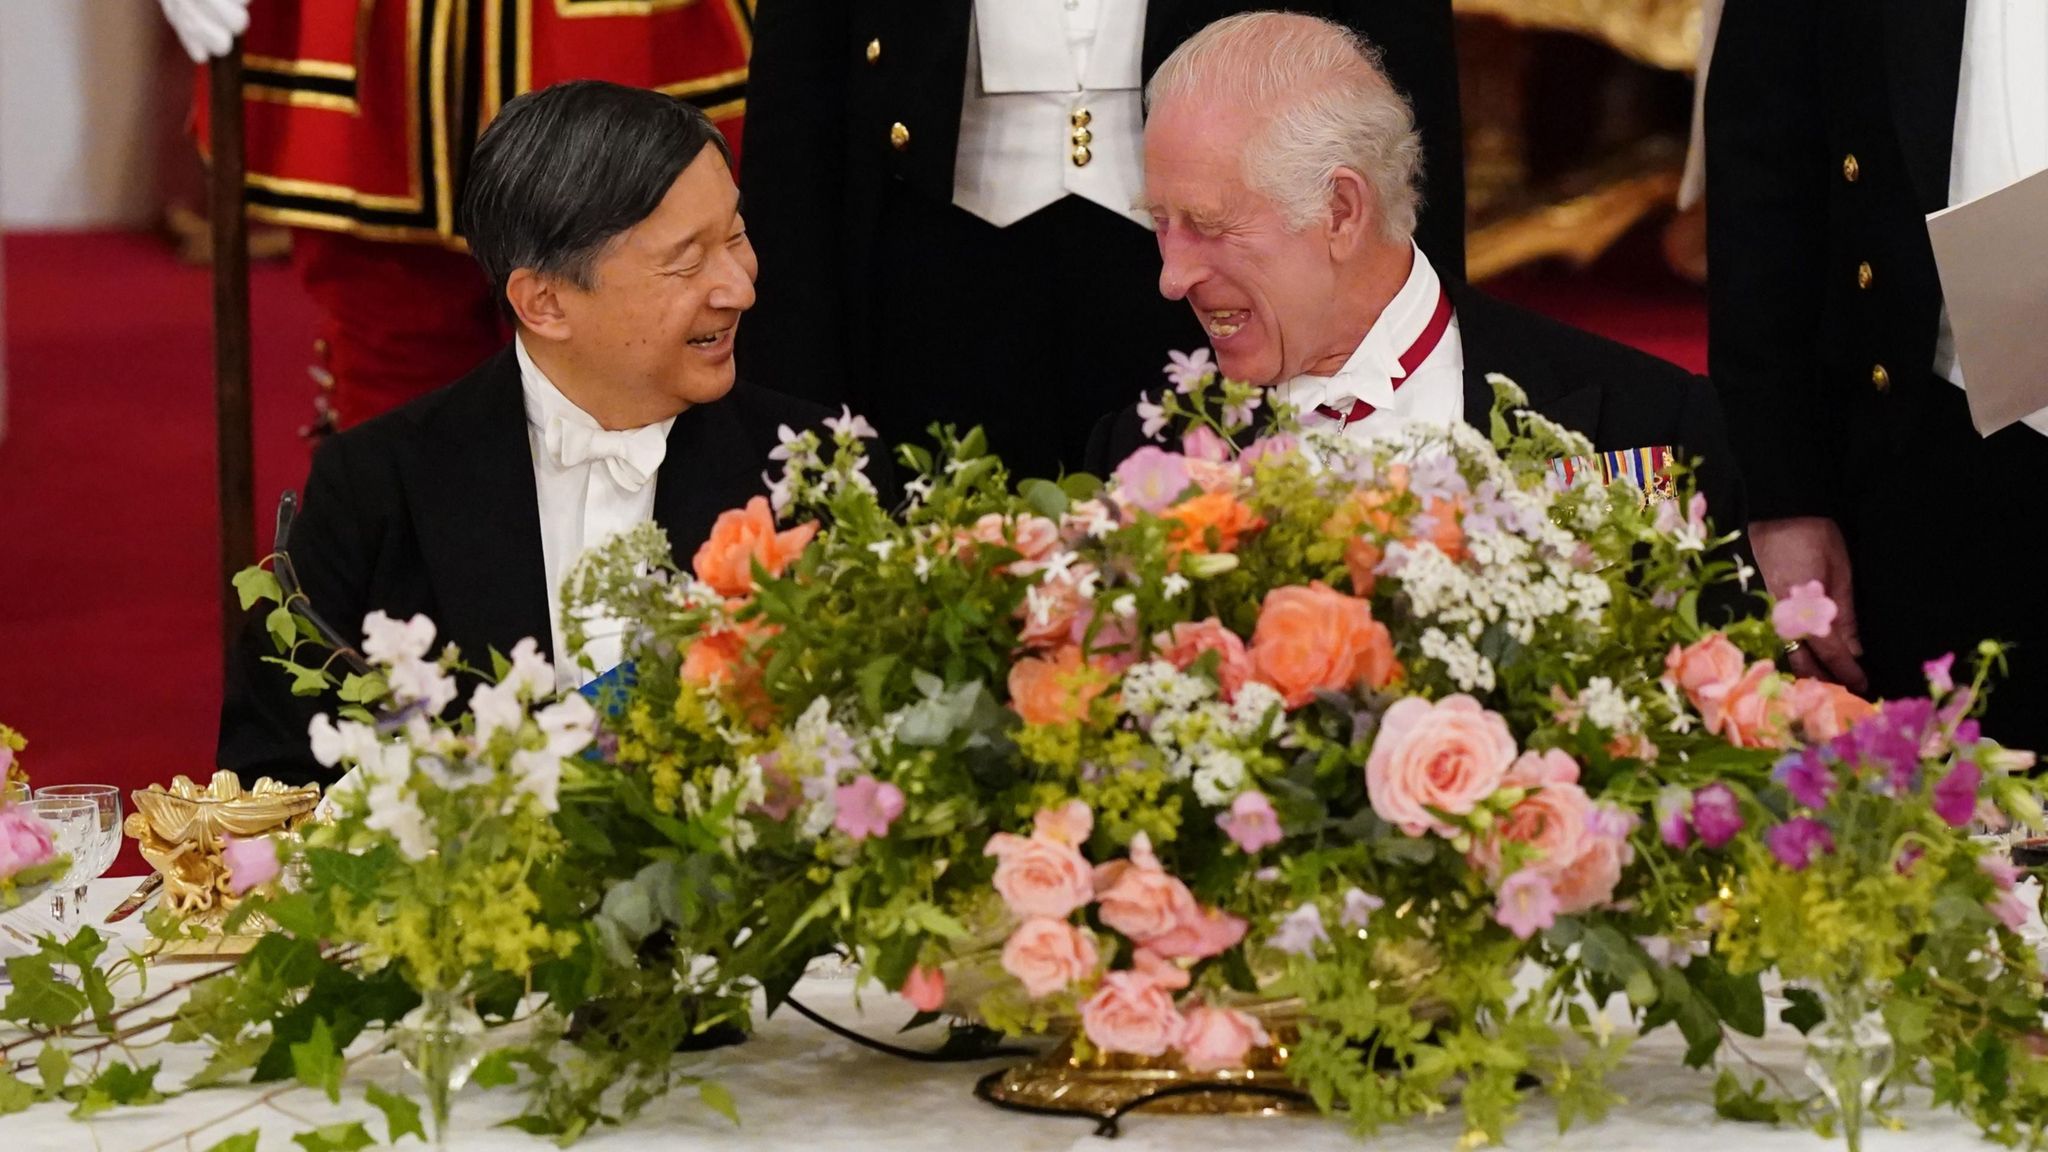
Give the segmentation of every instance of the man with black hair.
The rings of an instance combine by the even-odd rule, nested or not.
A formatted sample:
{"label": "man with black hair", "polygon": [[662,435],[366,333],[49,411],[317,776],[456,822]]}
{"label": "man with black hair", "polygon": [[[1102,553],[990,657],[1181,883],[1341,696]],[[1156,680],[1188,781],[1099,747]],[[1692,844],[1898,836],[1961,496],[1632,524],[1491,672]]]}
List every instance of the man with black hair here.
{"label": "man with black hair", "polygon": [[[543,643],[569,689],[586,676],[566,652],[558,590],[578,555],[617,532],[651,520],[665,528],[678,556],[690,556],[720,513],[761,493],[778,427],[816,425],[825,410],[736,380],[732,350],[739,318],[754,302],[755,257],[744,226],[726,143],[703,113],[679,98],[597,81],[575,81],[513,99],[479,140],[463,206],[463,232],[516,330],[513,343],[453,385],[323,442],[315,455],[289,552],[310,603],[338,628],[353,629],[374,609],[399,618],[422,612],[474,663],[529,636]],[[292,697],[286,675],[262,662],[270,643],[254,618],[229,664],[218,751],[219,767],[290,782],[323,779],[309,749],[308,721],[333,701]],[[585,653],[601,672],[618,660],[618,638],[598,638]]]}

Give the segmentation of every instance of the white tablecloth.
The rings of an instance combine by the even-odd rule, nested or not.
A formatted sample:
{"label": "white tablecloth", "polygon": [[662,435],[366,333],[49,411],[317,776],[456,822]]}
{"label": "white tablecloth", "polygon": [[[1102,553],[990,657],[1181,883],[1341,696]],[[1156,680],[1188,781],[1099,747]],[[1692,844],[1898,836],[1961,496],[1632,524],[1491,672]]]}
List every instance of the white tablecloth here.
{"label": "white tablecloth", "polygon": [[[1261,1145],[1298,1150],[1361,1148],[1339,1121],[1310,1117],[1244,1118],[1128,1117],[1119,1140],[1096,1139],[1092,1121],[1005,1113],[972,1097],[973,1084],[1003,1062],[928,1066],[861,1049],[788,1011],[770,1020],[743,1046],[678,1059],[678,1068],[715,1079],[731,1090],[742,1117],[739,1129],[703,1107],[689,1089],[658,1102],[630,1127],[597,1131],[578,1146],[596,1149],[718,1150],[787,1149],[1059,1152],[1238,1152]],[[317,1125],[359,1118],[381,1140],[385,1122],[361,1098],[366,1083],[403,1088],[408,1073],[388,1053],[358,1064],[337,1107],[317,1092],[297,1087],[252,1108],[262,1091],[244,1087],[209,1090],[146,1108],[117,1110],[82,1126],[54,1104],[0,1119],[0,1152],[97,1147],[102,1152],[204,1149],[226,1136],[261,1127],[265,1149],[294,1152],[290,1134]],[[1612,1083],[1629,1101],[1605,1121],[1557,1134],[1551,1109],[1538,1099],[1510,1138],[1509,1147],[1719,1152],[1738,1145],[1746,1152],[1840,1148],[1807,1132],[1722,1121],[1712,1111],[1713,1070],[1694,1072],[1679,1067],[1680,1039],[1667,1032],[1642,1041]],[[551,1144],[495,1125],[519,1112],[515,1090],[484,1091],[471,1087],[457,1097],[452,1148],[544,1152]],[[881,1039],[918,1044],[893,1033],[907,1015],[891,995],[868,992],[866,1017],[854,1004],[850,979],[816,979],[799,986],[798,997],[811,1007]],[[1917,1105],[1904,1112],[1907,1130],[1866,1132],[1866,1147],[1875,1152],[1992,1148],[1966,1120]],[[1462,1128],[1454,1114],[1385,1131],[1369,1142],[1374,1152],[1454,1149]],[[1743,1040],[1744,1051],[1799,1090],[1805,1085],[1799,1036],[1780,1028],[1761,1040]],[[160,1046],[140,1055],[165,1064],[158,1082],[175,1086],[198,1067],[203,1055],[197,1048]],[[94,887],[92,923],[133,887],[134,880],[104,880]],[[1723,1057],[1752,1077],[1748,1067],[1724,1050]],[[121,932],[131,938],[141,933],[130,921]]]}

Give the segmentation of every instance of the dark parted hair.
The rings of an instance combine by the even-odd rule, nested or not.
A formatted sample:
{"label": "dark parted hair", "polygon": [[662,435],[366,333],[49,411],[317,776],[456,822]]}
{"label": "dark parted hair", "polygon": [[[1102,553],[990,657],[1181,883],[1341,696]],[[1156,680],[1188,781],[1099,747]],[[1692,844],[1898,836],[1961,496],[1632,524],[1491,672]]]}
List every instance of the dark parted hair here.
{"label": "dark parted hair", "polygon": [[591,289],[594,265],[612,239],[652,215],[678,176],[710,145],[732,164],[728,143],[702,111],[680,98],[598,80],[573,80],[521,95],[506,104],[480,137],[473,154],[457,225],[492,284],[500,307],[508,309],[504,290],[512,272],[523,267]]}

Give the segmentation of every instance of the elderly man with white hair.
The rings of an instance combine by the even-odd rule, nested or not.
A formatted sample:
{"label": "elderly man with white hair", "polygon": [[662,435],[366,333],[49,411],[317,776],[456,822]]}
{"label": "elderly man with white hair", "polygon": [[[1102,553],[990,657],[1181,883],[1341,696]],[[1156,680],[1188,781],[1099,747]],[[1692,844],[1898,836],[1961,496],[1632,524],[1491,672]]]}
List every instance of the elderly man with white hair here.
{"label": "elderly man with white hair", "polygon": [[[1662,447],[1701,461],[1699,477],[1717,525],[1736,528],[1743,520],[1741,488],[1714,393],[1708,382],[1660,359],[1503,303],[1437,271],[1413,241],[1420,146],[1409,108],[1379,68],[1372,47],[1343,26],[1308,16],[1266,12],[1227,17],[1196,33],[1162,64],[1147,89],[1144,205],[1154,220],[1162,260],[1159,291],[1189,304],[1210,339],[1223,376],[1269,387],[1309,424],[1339,424],[1347,437],[1382,437],[1410,422],[1487,424],[1493,401],[1487,374],[1503,373],[1525,389],[1530,409],[1591,438],[1599,451]],[[1098,424],[1089,453],[1090,470],[1103,475],[1145,442],[1135,406]]]}

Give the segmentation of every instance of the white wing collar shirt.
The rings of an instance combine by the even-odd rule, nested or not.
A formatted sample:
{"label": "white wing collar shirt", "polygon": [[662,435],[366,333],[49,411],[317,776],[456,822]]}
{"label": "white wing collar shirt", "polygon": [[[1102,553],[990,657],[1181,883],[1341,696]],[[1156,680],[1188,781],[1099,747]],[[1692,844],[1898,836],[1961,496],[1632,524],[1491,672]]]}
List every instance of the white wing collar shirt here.
{"label": "white wing collar shirt", "polygon": [[[567,692],[594,678],[569,657],[560,592],[568,573],[582,553],[616,534],[652,520],[657,475],[665,455],[672,418],[631,430],[608,431],[560,392],[530,357],[522,342],[515,337],[515,353],[521,377],[538,504],[543,560],[550,597],[548,607],[559,687]],[[587,652],[600,673],[620,662],[623,625],[616,621],[595,619],[586,626],[591,638]]]}
{"label": "white wing collar shirt", "polygon": [[[1275,386],[1275,398],[1293,407],[1305,429],[1342,423],[1345,437],[1360,443],[1393,435],[1408,424],[1449,425],[1464,420],[1464,360],[1456,316],[1451,313],[1440,278],[1419,248],[1414,248],[1411,273],[1344,365],[1333,376],[1300,375]],[[1372,407],[1363,417],[1349,418],[1359,401]]]}
{"label": "white wing collar shirt", "polygon": [[[2048,4],[2040,0],[1968,0],[1952,147],[1949,203],[1956,206],[1991,193],[2048,168],[2048,46]],[[1959,387],[1966,387],[1963,366],[1958,361],[1950,319],[1945,306],[1941,314],[1934,371]],[[2048,408],[2024,418],[2026,426],[2048,435]]]}
{"label": "white wing collar shirt", "polygon": [[959,140],[955,158],[954,205],[993,225],[1003,228],[1070,195],[1079,196],[1149,229],[1151,220],[1131,207],[1142,188],[1142,51],[1146,0],[978,0],[973,7]]}

